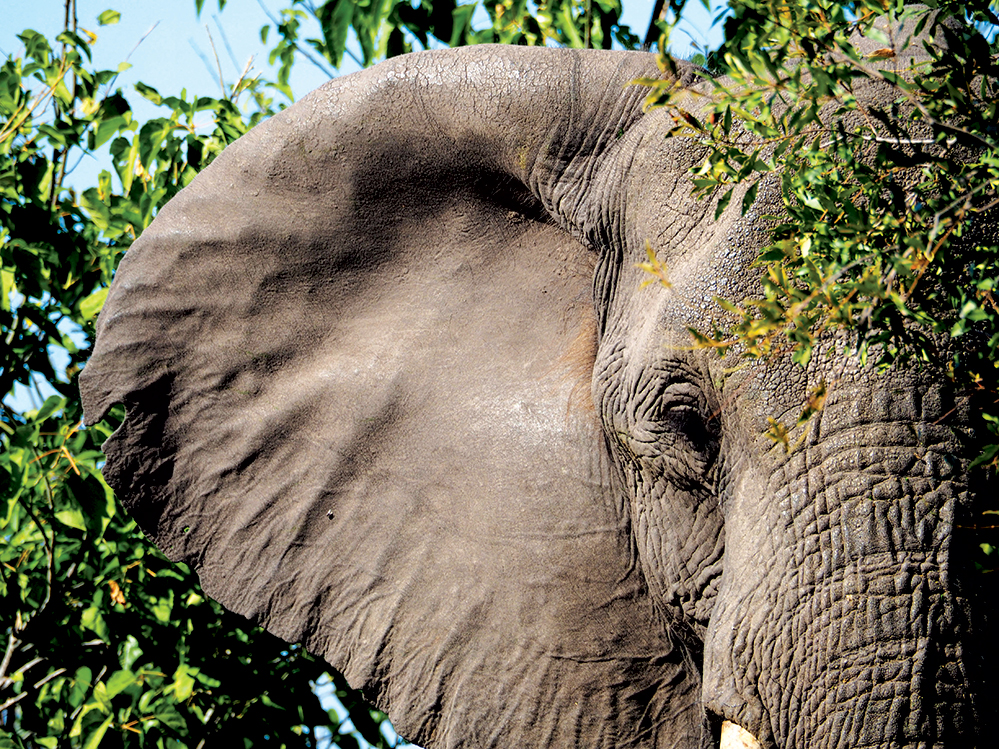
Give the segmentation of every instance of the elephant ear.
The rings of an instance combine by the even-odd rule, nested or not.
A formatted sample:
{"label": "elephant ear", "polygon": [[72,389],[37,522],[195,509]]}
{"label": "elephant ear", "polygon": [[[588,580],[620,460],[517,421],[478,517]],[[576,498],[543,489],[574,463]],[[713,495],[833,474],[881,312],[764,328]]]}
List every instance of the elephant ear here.
{"label": "elephant ear", "polygon": [[[227,607],[325,658],[389,715],[403,735],[429,746],[656,745],[700,732],[699,683],[657,621],[636,564],[629,523],[588,395],[594,324],[591,252],[550,216],[544,205],[566,200],[554,179],[639,114],[640,91],[625,97],[622,85],[647,71],[647,57],[602,54],[585,63],[594,80],[584,86],[576,53],[492,48],[412,56],[329,84],[233,144],[162,212],[124,258],[99,321],[95,351],[80,380],[89,424],[101,418],[115,401],[126,404],[127,419],[106,444],[105,476],[145,531],[168,556],[196,568],[205,590]],[[591,132],[598,117],[611,135]]]}

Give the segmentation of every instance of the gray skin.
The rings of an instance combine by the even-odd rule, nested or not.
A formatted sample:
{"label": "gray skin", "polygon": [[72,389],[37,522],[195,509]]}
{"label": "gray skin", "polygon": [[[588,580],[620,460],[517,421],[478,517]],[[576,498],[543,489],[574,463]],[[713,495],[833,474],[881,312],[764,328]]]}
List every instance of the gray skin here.
{"label": "gray skin", "polygon": [[[727,370],[733,362],[689,349],[688,325],[710,326],[713,295],[752,295],[756,272],[746,267],[767,236],[756,209],[745,216],[692,199],[686,171],[703,156],[688,140],[662,138],[671,125],[662,111],[642,112],[643,91],[628,81],[658,73],[652,54],[484,46],[409,55],[331,82],[237,141],[165,208],[124,258],[100,318],[95,351],[80,379],[89,424],[124,402],[127,419],[105,446],[107,479],[150,537],[172,558],[194,566],[207,592],[231,609],[325,658],[390,716],[400,733],[427,747],[706,747],[715,745],[721,719],[737,722],[768,747],[968,747],[983,729],[976,698],[971,590],[962,562],[974,499],[966,472],[974,426],[967,400],[934,371],[901,369],[880,377],[847,357],[817,356],[806,370],[782,361]],[[825,408],[790,454],[762,437],[769,416],[793,420],[810,388],[824,379],[834,385]],[[641,285],[647,240],[667,263],[673,289]],[[696,106],[697,75],[680,66]]]}

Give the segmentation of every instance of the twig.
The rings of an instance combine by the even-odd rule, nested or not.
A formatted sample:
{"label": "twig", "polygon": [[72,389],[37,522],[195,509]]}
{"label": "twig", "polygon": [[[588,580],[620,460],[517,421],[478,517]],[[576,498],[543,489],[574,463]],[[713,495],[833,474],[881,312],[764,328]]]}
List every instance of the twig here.
{"label": "twig", "polygon": [[[156,21],[135,44],[123,62],[127,62],[142,43],[158,26],[160,22]],[[104,97],[102,97],[102,103],[106,100],[109,93],[120,74],[117,71],[110,81],[106,85]]]}
{"label": "twig", "polygon": [[229,98],[226,93],[226,89],[219,59],[212,35],[210,29],[207,24],[205,26],[209,39],[215,61],[218,74],[221,93],[223,98]]}
{"label": "twig", "polygon": [[61,81],[62,77],[65,73],[65,60],[61,63],[59,75],[54,83],[36,97],[34,102],[23,114],[19,119],[15,119],[24,106],[23,103],[15,112],[7,122],[6,126],[0,130],[0,142],[6,139],[11,132],[15,132],[32,114],[40,105],[47,101]]}
{"label": "twig", "polygon": [[[643,44],[649,50],[653,44],[657,42],[660,36],[657,24],[663,13],[665,0],[656,0],[650,21]],[[665,50],[659,50],[660,53],[665,53]]]}
{"label": "twig", "polygon": [[[0,712],[16,704],[30,695],[32,691],[36,691],[48,682],[66,672],[66,668],[60,668],[48,674],[33,685],[30,689],[26,689],[20,693],[0,704]],[[40,657],[28,662],[17,671],[22,674],[45,659]],[[12,683],[11,679],[6,679],[7,683]]]}
{"label": "twig", "polygon": [[23,699],[30,695],[30,691],[25,691],[9,699],[3,703],[0,703],[0,711],[6,710],[8,708],[14,705]]}
{"label": "twig", "polygon": [[857,133],[858,134],[840,136],[820,144],[820,149],[826,149],[831,145],[852,138],[858,138],[869,142],[886,143],[900,145],[933,145],[937,143],[936,139],[930,138],[917,139],[897,137],[892,138],[874,135],[865,135]]}
{"label": "twig", "polygon": [[33,689],[38,689],[45,684],[61,675],[68,670],[65,668],[60,668],[51,672],[33,685]]}
{"label": "twig", "polygon": [[15,637],[13,630],[9,633],[8,644],[2,663],[0,661],[0,685],[6,680],[6,673],[8,668],[14,651],[17,645],[20,641]]}
{"label": "twig", "polygon": [[[321,62],[313,58],[309,52],[293,42],[292,46],[295,50],[332,79],[337,76],[337,72],[328,70]],[[276,27],[280,26],[280,21],[274,17],[270,10],[266,6],[262,0],[257,0],[258,4],[270,20]],[[345,47],[344,51],[358,66],[363,68],[364,64],[355,54]],[[312,9],[314,16],[316,10]]]}
{"label": "twig", "polygon": [[217,14],[213,14],[212,17],[216,25],[234,68],[238,69],[239,65],[223,27]]}
{"label": "twig", "polygon": [[[50,211],[55,211],[65,176],[68,157],[69,146],[61,150],[57,149],[52,163],[57,167],[54,171],[54,178],[51,183],[49,203]],[[65,0],[64,30],[71,31],[75,34],[77,30],[77,23],[76,4],[75,0]],[[72,97],[71,101],[75,101],[76,87],[76,78],[75,71],[70,74],[70,92]],[[66,67],[66,58],[68,50],[68,43],[63,42],[62,47],[62,67]],[[60,114],[56,106],[56,117]]]}
{"label": "twig", "polygon": [[[44,599],[25,627],[47,608],[50,601],[54,583],[53,579],[55,534],[54,529],[50,528],[52,535],[51,540],[47,537],[42,523],[29,504],[24,500],[23,495],[19,495],[17,500],[29,515],[39,530],[46,553],[47,560],[46,569],[46,591]],[[44,467],[40,466],[41,478],[45,486],[46,497],[50,510],[54,515],[54,504],[51,487]],[[37,460],[40,457],[36,449],[31,448]]]}

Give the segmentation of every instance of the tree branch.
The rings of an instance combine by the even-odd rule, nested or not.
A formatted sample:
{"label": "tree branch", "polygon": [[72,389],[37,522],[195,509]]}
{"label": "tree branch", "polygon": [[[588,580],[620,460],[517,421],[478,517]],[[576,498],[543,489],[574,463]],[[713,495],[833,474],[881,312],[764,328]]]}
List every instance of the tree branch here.
{"label": "tree branch", "polygon": [[[644,45],[647,49],[651,49],[652,45],[657,43],[660,36],[659,30],[656,24],[660,20],[664,10],[665,0],[656,0],[652,13],[648,29],[645,36]],[[659,50],[661,53],[665,50]]]}

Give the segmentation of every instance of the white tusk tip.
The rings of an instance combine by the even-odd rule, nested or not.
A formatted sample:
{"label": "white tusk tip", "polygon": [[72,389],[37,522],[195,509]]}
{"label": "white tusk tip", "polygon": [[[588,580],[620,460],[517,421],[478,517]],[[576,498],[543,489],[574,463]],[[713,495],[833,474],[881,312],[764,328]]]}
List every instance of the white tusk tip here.
{"label": "white tusk tip", "polygon": [[721,731],[720,749],[761,749],[761,745],[757,739],[750,733],[740,726],[729,721],[723,721]]}

